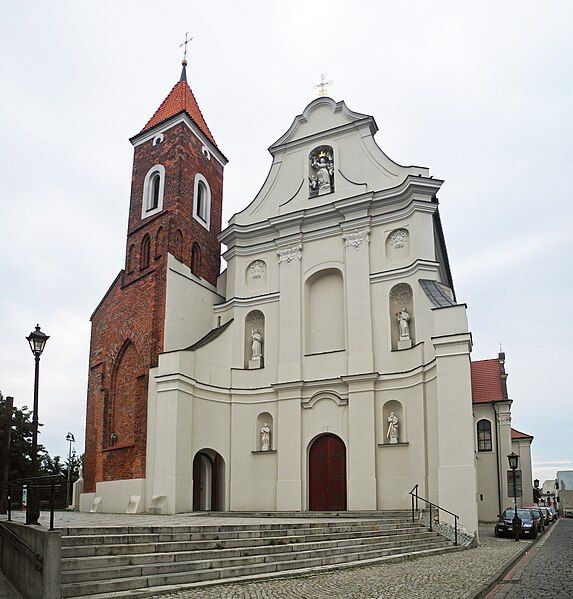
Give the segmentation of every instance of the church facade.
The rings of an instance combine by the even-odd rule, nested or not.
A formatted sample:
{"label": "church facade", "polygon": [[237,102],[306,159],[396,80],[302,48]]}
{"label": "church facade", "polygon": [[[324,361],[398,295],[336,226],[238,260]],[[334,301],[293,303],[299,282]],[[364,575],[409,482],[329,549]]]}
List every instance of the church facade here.
{"label": "church facade", "polygon": [[[459,515],[462,525],[473,534],[478,518],[470,353],[472,344],[465,307],[455,295],[436,198],[442,182],[430,175],[428,168],[395,164],[375,143],[376,120],[326,96],[312,101],[270,148],[272,163],[266,180],[255,198],[221,230],[223,170],[227,160],[218,147],[186,82],[185,65],[181,78],[144,129],[131,140],[135,149],[125,266],[93,314],[92,327],[82,511],[176,513],[198,510],[233,511],[383,510],[410,507],[410,491],[416,484],[420,495]],[[220,242],[225,245],[226,270],[219,274]]]}

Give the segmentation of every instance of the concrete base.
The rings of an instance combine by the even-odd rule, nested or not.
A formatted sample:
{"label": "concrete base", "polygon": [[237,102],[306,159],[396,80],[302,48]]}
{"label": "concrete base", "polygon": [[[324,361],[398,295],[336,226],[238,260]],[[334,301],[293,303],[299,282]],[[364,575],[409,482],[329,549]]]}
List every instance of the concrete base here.
{"label": "concrete base", "polygon": [[399,339],[397,343],[397,347],[399,350],[411,348],[412,346],[412,341],[409,337],[404,339]]}
{"label": "concrete base", "polygon": [[250,370],[255,369],[260,369],[262,366],[262,361],[260,357],[258,358],[254,358],[248,361],[248,367]]}

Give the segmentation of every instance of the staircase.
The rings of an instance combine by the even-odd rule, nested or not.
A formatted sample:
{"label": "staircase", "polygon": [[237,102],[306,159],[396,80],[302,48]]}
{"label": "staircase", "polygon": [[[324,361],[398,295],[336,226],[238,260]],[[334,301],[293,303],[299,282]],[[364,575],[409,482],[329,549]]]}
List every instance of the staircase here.
{"label": "staircase", "polygon": [[[412,523],[410,515],[403,512],[377,512],[375,516],[350,518],[345,514],[322,522],[305,518],[261,524],[117,527],[107,528],[66,528],[62,541],[61,596],[97,599],[120,597],[143,597],[195,586],[243,579],[255,576],[259,579],[327,570],[343,566],[356,565],[434,554],[461,549],[434,532],[430,532],[418,523]],[[313,513],[314,518],[320,518],[320,514]]]}

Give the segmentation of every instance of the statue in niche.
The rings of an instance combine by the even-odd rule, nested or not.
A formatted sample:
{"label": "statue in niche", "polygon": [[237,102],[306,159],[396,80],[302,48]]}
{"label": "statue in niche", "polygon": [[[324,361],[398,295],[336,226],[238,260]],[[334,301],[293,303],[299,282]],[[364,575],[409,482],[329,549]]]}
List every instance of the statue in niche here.
{"label": "statue in niche", "polygon": [[262,336],[259,329],[253,329],[251,336],[251,359],[254,360],[262,358]]}
{"label": "statue in niche", "polygon": [[271,430],[266,421],[260,431],[261,437],[261,451],[271,451],[271,441],[270,437],[271,433]]}
{"label": "statue in niche", "polygon": [[310,192],[310,196],[313,197],[334,191],[334,159],[332,149],[328,146],[324,146],[317,149],[311,153],[309,158],[310,170],[309,184]]}
{"label": "statue in niche", "polygon": [[399,325],[399,334],[401,340],[409,340],[410,338],[409,322],[411,317],[404,307],[396,315]]}
{"label": "statue in niche", "polygon": [[387,419],[388,423],[387,435],[386,435],[388,439],[390,444],[398,444],[398,435],[399,421],[394,412],[391,412]]}

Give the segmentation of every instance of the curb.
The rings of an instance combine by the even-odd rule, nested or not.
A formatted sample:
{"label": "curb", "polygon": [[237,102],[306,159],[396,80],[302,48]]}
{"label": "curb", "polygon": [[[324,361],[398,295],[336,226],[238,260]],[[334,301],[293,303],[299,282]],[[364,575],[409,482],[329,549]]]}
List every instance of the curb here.
{"label": "curb", "polygon": [[[539,537],[529,544],[523,547],[515,556],[511,558],[509,562],[503,565],[501,570],[496,573],[487,581],[473,594],[465,596],[465,599],[481,599],[485,597],[494,589],[497,584],[500,584],[507,574],[529,553],[535,550],[536,552],[547,540],[556,528],[561,520],[557,520],[546,534],[541,537]],[[512,576],[512,582],[521,579],[521,572],[515,576]]]}

